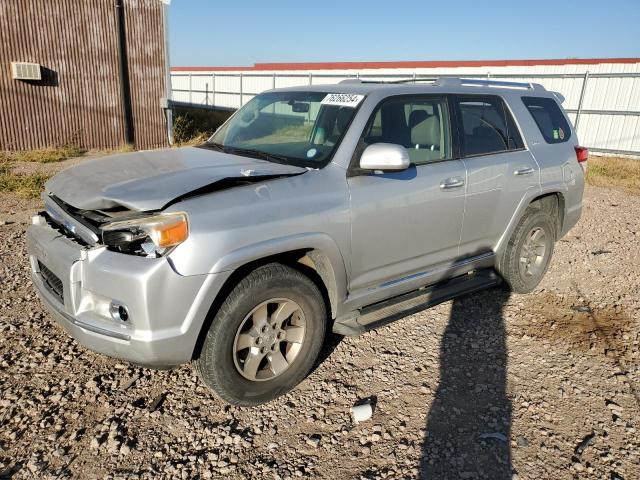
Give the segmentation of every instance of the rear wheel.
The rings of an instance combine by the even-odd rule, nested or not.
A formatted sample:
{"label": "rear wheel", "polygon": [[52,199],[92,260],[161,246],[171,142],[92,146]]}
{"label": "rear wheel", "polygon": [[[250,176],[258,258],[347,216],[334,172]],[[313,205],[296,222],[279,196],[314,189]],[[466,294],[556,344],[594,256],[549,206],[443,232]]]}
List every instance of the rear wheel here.
{"label": "rear wheel", "polygon": [[511,290],[517,293],[529,293],[539,284],[547,270],[553,252],[555,240],[555,224],[554,219],[548,211],[530,207],[517,225],[499,262],[498,269]]}
{"label": "rear wheel", "polygon": [[295,269],[279,264],[269,264],[255,270],[237,284],[219,309],[206,335],[199,358],[195,360],[196,369],[203,382],[226,401],[239,405],[254,405],[269,401],[287,392],[304,379],[316,361],[324,339],[326,316],[324,300],[316,285],[306,276]]}

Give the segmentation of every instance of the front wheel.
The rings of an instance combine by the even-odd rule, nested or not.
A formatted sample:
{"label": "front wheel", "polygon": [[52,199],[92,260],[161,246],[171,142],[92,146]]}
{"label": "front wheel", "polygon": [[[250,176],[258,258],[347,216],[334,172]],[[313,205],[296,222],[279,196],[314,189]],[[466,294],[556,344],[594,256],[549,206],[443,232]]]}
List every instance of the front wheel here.
{"label": "front wheel", "polygon": [[555,223],[552,217],[547,211],[530,207],[525,213],[513,233],[498,264],[498,270],[508,285],[511,291],[518,293],[529,293],[539,284],[547,270],[553,252],[555,240]]}
{"label": "front wheel", "polygon": [[314,365],[324,340],[326,317],[324,300],[316,285],[306,276],[293,268],[280,264],[269,264],[254,270],[233,289],[218,311],[206,335],[199,358],[195,359],[195,367],[202,381],[223,399],[235,405],[255,405],[269,401],[285,393],[301,382]]}

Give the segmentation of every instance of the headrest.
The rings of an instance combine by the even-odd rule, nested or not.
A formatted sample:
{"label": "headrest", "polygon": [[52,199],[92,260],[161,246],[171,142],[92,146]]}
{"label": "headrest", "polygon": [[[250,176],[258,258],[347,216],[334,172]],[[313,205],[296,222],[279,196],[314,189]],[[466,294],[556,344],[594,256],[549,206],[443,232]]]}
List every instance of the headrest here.
{"label": "headrest", "polygon": [[409,127],[410,129],[414,127],[425,120],[429,117],[429,114],[424,110],[415,110],[410,113],[409,120]]}

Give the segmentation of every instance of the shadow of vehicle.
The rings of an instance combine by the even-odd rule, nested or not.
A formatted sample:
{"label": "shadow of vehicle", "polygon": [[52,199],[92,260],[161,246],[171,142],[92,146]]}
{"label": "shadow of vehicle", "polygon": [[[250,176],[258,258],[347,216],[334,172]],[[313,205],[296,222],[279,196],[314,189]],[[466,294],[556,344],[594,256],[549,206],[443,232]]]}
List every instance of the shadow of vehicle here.
{"label": "shadow of vehicle", "polygon": [[499,287],[455,299],[453,303],[450,318],[441,340],[440,353],[440,378],[438,387],[428,415],[420,469],[420,479],[436,479],[462,478],[499,480],[512,478],[510,443],[511,404],[506,391],[506,374],[507,358],[503,309],[510,294]]}

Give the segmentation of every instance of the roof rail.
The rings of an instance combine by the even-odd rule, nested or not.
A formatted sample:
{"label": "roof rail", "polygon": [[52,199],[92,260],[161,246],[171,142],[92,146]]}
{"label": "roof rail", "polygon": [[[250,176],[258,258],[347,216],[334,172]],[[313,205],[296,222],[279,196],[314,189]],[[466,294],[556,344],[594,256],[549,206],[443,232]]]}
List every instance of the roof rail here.
{"label": "roof rail", "polygon": [[503,81],[499,81],[486,79],[469,79],[461,78],[457,79],[460,85],[465,86],[482,86],[498,88],[507,88],[516,89],[535,90],[534,84],[530,83],[519,82]]}
{"label": "roof rail", "polygon": [[530,90],[546,90],[543,86],[539,84],[533,83],[502,81],[486,79],[460,78],[456,77],[441,77],[436,76],[432,77],[418,77],[396,80],[387,81],[381,80],[365,80],[358,78],[353,78],[342,80],[340,84],[364,84],[369,83],[386,84],[429,83],[439,86],[471,86],[500,88]]}

